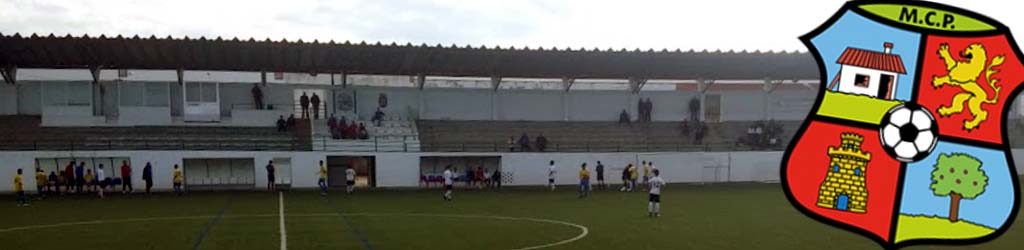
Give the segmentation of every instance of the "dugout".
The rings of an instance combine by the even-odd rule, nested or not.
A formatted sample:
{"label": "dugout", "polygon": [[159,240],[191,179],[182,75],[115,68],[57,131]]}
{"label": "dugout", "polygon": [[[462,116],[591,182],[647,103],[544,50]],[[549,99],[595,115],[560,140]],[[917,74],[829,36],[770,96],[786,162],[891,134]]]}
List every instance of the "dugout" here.
{"label": "dugout", "polygon": [[345,173],[347,168],[351,167],[356,171],[355,182],[356,188],[376,187],[376,169],[374,156],[327,156],[326,161],[328,172],[328,186],[334,188],[346,187],[346,178]]}
{"label": "dugout", "polygon": [[[419,185],[422,188],[436,188],[443,187],[443,174],[445,166],[451,166],[455,177],[454,185],[466,187],[474,186],[478,184],[490,187],[511,182],[511,173],[506,173],[501,171],[501,156],[423,156],[420,158]],[[484,180],[481,184],[476,178],[475,170],[479,167],[484,169]],[[492,183],[494,173],[500,174],[499,182]]]}
{"label": "dugout", "polygon": [[187,158],[183,160],[183,172],[185,180],[185,187],[189,190],[252,190],[255,186],[255,163],[253,158]]}

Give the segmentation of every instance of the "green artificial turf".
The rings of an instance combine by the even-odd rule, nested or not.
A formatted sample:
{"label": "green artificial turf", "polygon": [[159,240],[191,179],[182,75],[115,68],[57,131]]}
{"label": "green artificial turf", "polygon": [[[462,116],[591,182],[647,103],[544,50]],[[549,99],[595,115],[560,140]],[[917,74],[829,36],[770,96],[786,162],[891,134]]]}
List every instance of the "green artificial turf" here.
{"label": "green artificial turf", "polygon": [[[573,238],[581,233],[581,229],[561,224],[474,216],[518,217],[555,220],[586,226],[590,233],[579,240],[546,249],[882,249],[876,243],[857,234],[840,230],[805,217],[789,205],[778,184],[725,184],[705,186],[674,183],[663,191],[662,217],[653,219],[646,217],[646,194],[641,192],[596,191],[591,198],[579,199],[569,186],[550,193],[539,188],[520,188],[498,191],[456,190],[453,203],[441,201],[440,190],[399,190],[364,192],[348,195],[338,190],[323,198],[313,191],[283,191],[288,249],[368,249],[367,245],[373,249],[512,249],[553,243]],[[12,196],[0,196],[9,202],[0,206],[0,240],[7,249],[191,249],[198,244],[198,249],[281,249],[278,193],[258,192],[199,192],[180,197],[162,194],[149,197],[142,195],[114,195],[103,200],[90,196],[75,196],[33,201],[31,207],[16,207]],[[972,246],[914,246],[906,249],[1017,249],[1024,244],[1024,231],[1019,217],[1014,227],[993,242]],[[75,222],[83,223],[52,227],[46,225]],[[17,227],[36,227],[20,230],[5,230]]]}

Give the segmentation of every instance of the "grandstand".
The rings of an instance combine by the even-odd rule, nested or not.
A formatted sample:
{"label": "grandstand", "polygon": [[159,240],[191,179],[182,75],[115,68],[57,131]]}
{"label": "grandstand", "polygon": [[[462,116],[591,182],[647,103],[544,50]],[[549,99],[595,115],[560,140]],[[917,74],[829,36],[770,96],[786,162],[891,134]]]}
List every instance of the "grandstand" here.
{"label": "grandstand", "polygon": [[[422,158],[440,155],[455,157],[501,156],[496,167],[514,177],[507,185],[534,185],[541,181],[539,169],[527,168],[548,159],[576,161],[582,152],[589,159],[622,164],[647,158],[680,163],[678,171],[666,171],[675,182],[778,180],[776,165],[760,163],[765,153],[778,159],[814,102],[819,77],[809,54],[781,52],[635,51],[489,48],[371,44],[205,39],[45,36],[0,35],[0,61],[6,84],[0,85],[1,156],[21,166],[31,166],[40,159],[58,157],[127,157],[135,165],[158,161],[159,175],[168,174],[171,163],[184,164],[191,159],[219,158],[221,153],[252,160],[250,174],[262,175],[261,166],[272,159],[288,160],[296,172],[314,171],[317,159],[337,163],[332,170],[350,163],[330,159],[351,156],[364,157],[374,164],[359,175],[376,187],[418,187],[417,175],[430,174],[419,165]],[[320,102],[307,118],[302,116],[301,95],[317,96]],[[297,188],[315,187],[315,178],[300,175],[284,184]],[[295,126],[282,133],[276,127],[278,119],[295,115]],[[330,116],[346,121],[344,130],[327,124]],[[651,102],[649,118],[641,122],[642,102]],[[343,137],[350,128],[356,136],[362,132],[353,123],[365,126],[365,136]],[[542,134],[548,142],[541,153],[535,139]],[[262,109],[255,103],[254,90],[260,91]],[[525,153],[519,141],[524,134],[529,140]],[[266,184],[257,177],[252,188]],[[730,175],[720,179],[719,171]]]}
{"label": "grandstand", "polygon": [[[0,240],[44,248],[65,248],[64,241],[41,240],[49,231],[85,226],[103,233],[117,232],[117,238],[88,234],[67,239],[87,246],[158,249],[205,248],[254,249],[288,245],[285,229],[290,227],[292,248],[378,249],[436,249],[436,242],[421,243],[422,239],[465,238],[451,249],[535,248],[562,246],[568,249],[623,248],[635,241],[644,249],[679,249],[678,233],[693,236],[691,244],[718,249],[791,248],[796,245],[859,249],[875,246],[844,233],[827,231],[788,208],[777,183],[782,153],[812,107],[819,88],[818,71],[808,53],[692,51],[621,51],[461,47],[245,40],[4,35],[0,33],[0,160],[0,180],[12,180],[15,168],[57,171],[76,161],[90,170],[127,163],[137,169],[152,163],[156,191],[171,190],[172,166],[180,166],[187,191],[289,189],[314,189],[318,184],[320,161],[327,168],[327,187],[345,187],[345,170],[355,170],[355,187],[381,189],[436,189],[444,166],[452,166],[467,204],[440,204],[434,192],[395,192],[318,196],[310,192],[281,192],[274,195],[252,192],[204,192],[183,197],[124,195],[102,200],[72,198],[45,201],[29,210],[5,210]],[[665,198],[673,203],[665,224],[649,224],[631,217],[644,199],[637,193],[604,192],[591,201],[566,201],[566,191],[539,193],[527,188],[547,184],[549,160],[559,164],[555,185],[575,185],[577,164],[606,164],[610,184],[627,164],[655,161],[664,178],[673,183]],[[1019,109],[1012,110],[1007,126],[1014,146],[1022,142]],[[113,183],[124,183],[124,177],[112,169],[107,172]],[[470,177],[482,172],[498,183],[475,181]],[[623,229],[640,233],[615,243]],[[498,185],[506,188],[503,192],[471,191]],[[276,175],[264,179],[271,161]],[[121,225],[147,224],[127,232]],[[76,214],[99,215],[83,222]],[[130,177],[140,190],[141,175]],[[25,186],[35,186],[36,179],[26,177]],[[10,192],[13,186],[4,184],[0,192]],[[997,244],[1016,246],[1013,240]],[[155,235],[169,236],[153,242]]]}

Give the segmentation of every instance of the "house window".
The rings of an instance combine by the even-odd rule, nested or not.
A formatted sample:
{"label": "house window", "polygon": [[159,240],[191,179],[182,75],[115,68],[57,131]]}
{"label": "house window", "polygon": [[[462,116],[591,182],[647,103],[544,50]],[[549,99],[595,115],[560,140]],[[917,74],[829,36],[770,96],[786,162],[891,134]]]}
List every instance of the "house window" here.
{"label": "house window", "polygon": [[856,74],[855,77],[854,85],[859,87],[863,87],[865,88],[869,87],[870,77],[871,76],[860,74]]}

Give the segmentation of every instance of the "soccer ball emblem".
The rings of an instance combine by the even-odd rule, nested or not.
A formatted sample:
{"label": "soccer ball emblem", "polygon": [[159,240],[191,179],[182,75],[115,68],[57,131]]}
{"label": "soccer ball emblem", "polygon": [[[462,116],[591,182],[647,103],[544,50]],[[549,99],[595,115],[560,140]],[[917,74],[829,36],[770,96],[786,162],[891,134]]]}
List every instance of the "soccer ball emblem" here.
{"label": "soccer ball emblem", "polygon": [[900,161],[905,162],[912,162],[921,160],[927,156],[935,148],[937,141],[937,124],[933,116],[928,110],[916,105],[910,104],[901,104],[891,108],[882,119],[882,125],[880,129],[880,138],[883,146],[888,154]]}

